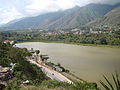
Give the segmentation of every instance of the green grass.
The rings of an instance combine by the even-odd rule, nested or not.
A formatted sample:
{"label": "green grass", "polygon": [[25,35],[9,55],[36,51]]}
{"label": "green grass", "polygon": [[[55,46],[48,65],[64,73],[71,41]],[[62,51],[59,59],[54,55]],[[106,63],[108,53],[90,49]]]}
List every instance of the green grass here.
{"label": "green grass", "polygon": [[45,86],[23,86],[19,89],[22,90],[68,90],[62,87],[50,88],[49,88]]}
{"label": "green grass", "polygon": [[21,86],[20,90],[99,90],[96,83],[81,82],[77,82],[74,84],[69,84],[64,82],[60,82],[52,80],[45,80],[47,81],[43,81],[41,85],[37,86]]}

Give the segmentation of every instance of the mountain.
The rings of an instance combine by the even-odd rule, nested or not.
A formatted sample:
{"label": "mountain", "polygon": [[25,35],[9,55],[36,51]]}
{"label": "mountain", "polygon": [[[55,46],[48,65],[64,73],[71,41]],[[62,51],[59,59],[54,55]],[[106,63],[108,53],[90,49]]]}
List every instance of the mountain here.
{"label": "mountain", "polygon": [[101,18],[99,18],[87,24],[90,26],[99,26],[104,25],[108,25],[112,24],[110,25],[114,24],[112,25],[120,24],[120,6],[116,8],[111,11],[105,15]]}
{"label": "mountain", "polygon": [[66,29],[78,27],[78,26],[83,25],[95,19],[103,16],[107,13],[119,5],[113,5],[115,6],[103,4],[89,4],[87,5],[82,7],[76,6],[70,9],[69,9],[62,11],[53,12],[45,14],[40,15],[33,17],[28,17],[18,21],[6,26],[3,26],[7,29],[30,29],[28,28],[37,29],[46,29],[50,30],[57,29]]}
{"label": "mountain", "polygon": [[0,28],[1,27],[5,24],[0,24]]}
{"label": "mountain", "polygon": [[[74,13],[71,9],[71,12],[69,13],[66,11],[63,12],[66,13],[65,15],[61,16],[62,17],[53,22],[48,25],[46,25],[42,28],[55,29],[65,29],[74,28],[84,24],[92,20],[93,20],[98,17],[102,16],[112,9],[112,7],[108,5],[102,5],[94,4],[90,4],[84,7],[79,7],[79,10],[77,7],[77,10],[75,9]],[[74,8],[76,8],[75,6]]]}
{"label": "mountain", "polygon": [[18,18],[20,19],[15,19],[5,24],[0,25],[0,27],[6,27],[10,26],[10,25],[15,23],[25,18]]}

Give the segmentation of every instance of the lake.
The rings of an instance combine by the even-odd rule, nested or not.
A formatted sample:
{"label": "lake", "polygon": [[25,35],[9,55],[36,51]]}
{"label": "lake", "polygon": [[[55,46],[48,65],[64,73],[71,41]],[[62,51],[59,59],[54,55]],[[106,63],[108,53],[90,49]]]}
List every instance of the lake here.
{"label": "lake", "polygon": [[79,77],[85,80],[90,81],[98,82],[98,81],[103,79],[103,76],[101,75],[107,75],[109,78],[112,72],[113,74],[116,71],[120,72],[120,50],[119,48],[115,48],[99,47],[86,46],[76,45],[69,44],[57,43],[52,43],[34,42],[28,42],[26,43],[20,43],[16,44],[16,46],[22,48],[26,48],[30,49],[32,48],[36,50],[36,49],[38,50],[39,49],[42,54],[49,55],[50,59],[48,60],[51,61],[55,63],[59,63],[66,68]]}

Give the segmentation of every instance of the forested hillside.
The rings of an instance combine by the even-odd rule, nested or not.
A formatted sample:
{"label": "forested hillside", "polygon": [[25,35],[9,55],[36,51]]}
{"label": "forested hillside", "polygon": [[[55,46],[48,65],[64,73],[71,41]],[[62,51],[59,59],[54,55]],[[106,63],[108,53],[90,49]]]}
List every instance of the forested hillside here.
{"label": "forested hillside", "polygon": [[116,8],[111,11],[105,15],[101,18],[97,19],[93,21],[88,24],[90,26],[102,26],[106,25],[110,26],[120,24],[120,7]]}
{"label": "forested hillside", "polygon": [[23,18],[22,20],[17,21],[13,23],[13,22],[6,25],[7,26],[2,27],[2,28],[7,30],[16,29],[14,30],[19,29],[44,29],[53,30],[66,29],[75,28],[85,24],[97,18],[101,17],[110,11],[118,6],[119,6],[119,4],[112,6],[113,5],[101,4],[89,4],[87,5],[82,7],[76,6],[70,9],[61,11],[46,13],[48,14],[43,14],[38,16],[32,17]]}
{"label": "forested hillside", "polygon": [[30,56],[31,55],[30,53],[26,51],[26,49],[15,48],[13,47],[9,44],[5,44],[0,42],[0,66],[5,67],[10,67],[11,62],[12,63],[14,64],[16,63],[15,67],[14,68],[14,74],[13,72],[14,77],[13,77],[12,81],[10,81],[7,88],[10,90],[12,90],[13,87],[13,89],[16,88],[16,89],[20,87],[19,84],[20,86],[21,81],[29,80],[32,85],[39,85],[42,81],[47,79],[47,78],[43,73],[41,70],[41,69],[34,65],[29,63],[26,59],[26,56]]}

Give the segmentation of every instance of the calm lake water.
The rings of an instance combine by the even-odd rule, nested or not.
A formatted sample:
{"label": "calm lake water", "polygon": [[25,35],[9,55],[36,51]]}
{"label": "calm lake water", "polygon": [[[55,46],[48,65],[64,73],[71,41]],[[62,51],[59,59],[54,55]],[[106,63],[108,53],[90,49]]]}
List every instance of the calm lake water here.
{"label": "calm lake water", "polygon": [[111,74],[112,73],[116,71],[120,72],[120,49],[115,48],[97,47],[87,46],[73,45],[69,44],[55,43],[51,43],[33,42],[28,42],[26,43],[20,43],[15,45],[18,47],[31,49],[30,48],[38,49],[40,50],[42,54],[49,55],[50,59],[48,60],[51,61],[55,63],[59,63],[66,68],[79,77],[85,80],[89,81],[93,81],[98,82],[98,81],[103,79],[103,74],[108,76],[109,78]]}

